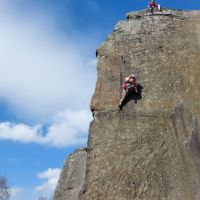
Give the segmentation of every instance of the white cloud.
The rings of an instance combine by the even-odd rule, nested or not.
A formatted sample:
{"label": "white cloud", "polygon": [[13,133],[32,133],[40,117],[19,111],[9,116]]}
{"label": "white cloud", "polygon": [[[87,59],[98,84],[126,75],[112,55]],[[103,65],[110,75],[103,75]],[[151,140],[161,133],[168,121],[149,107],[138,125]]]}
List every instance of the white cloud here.
{"label": "white cloud", "polygon": [[75,112],[69,111],[63,112],[58,114],[51,126],[49,127],[48,132],[45,139],[45,142],[50,144],[54,146],[64,146],[85,144],[87,139],[87,135],[89,127],[89,124],[92,118],[90,112],[88,112],[83,110],[81,111]]}
{"label": "white cloud", "polygon": [[25,190],[24,188],[18,188],[14,187],[10,189],[10,196],[11,200],[21,199],[20,198],[20,197]]}
{"label": "white cloud", "polygon": [[[22,123],[17,124],[8,121],[0,123],[0,140],[9,140],[27,143],[33,142],[53,146],[62,147],[82,144],[86,142],[88,128],[91,117],[89,111],[85,111],[89,106],[89,102],[95,85],[96,73],[96,59],[88,55],[88,51],[92,50],[95,45],[93,37],[79,34],[72,36],[57,30],[53,17],[48,13],[31,10],[29,14],[25,17],[15,7],[16,5],[14,0],[7,1],[3,0],[0,3],[0,101],[4,101],[15,116],[21,121],[31,122],[37,124],[30,127],[30,124]],[[67,25],[69,30],[74,28],[67,19]],[[47,131],[42,130],[46,123],[50,124]]]}
{"label": "white cloud", "polygon": [[86,144],[87,139],[87,135],[89,124],[91,120],[91,115],[89,111],[82,110],[78,111],[68,111],[57,113],[45,133],[41,125],[30,126],[25,124],[13,124],[9,122],[0,123],[0,140],[9,140],[21,142],[26,143],[31,143],[45,144],[50,146],[61,147],[80,145]]}
{"label": "white cloud", "polygon": [[57,178],[57,180],[60,174],[60,169],[58,168],[54,168],[56,169],[49,168],[49,169],[41,173],[37,173],[39,174],[37,175],[39,179],[46,179]]}
{"label": "white cloud", "polygon": [[59,178],[61,170],[58,168],[49,168],[45,171],[37,174],[37,178],[39,179],[40,183],[41,184],[34,187],[21,188],[19,187],[12,187],[10,190],[10,200],[28,200],[26,199],[35,200],[39,198],[37,197],[46,197],[47,199],[51,199]]}
{"label": "white cloud", "polygon": [[[2,99],[8,105],[9,109],[22,121],[31,122],[35,121],[35,125],[23,123],[4,122],[0,123],[0,140],[8,140],[26,143],[34,143],[51,146],[62,147],[85,144],[87,139],[87,135],[91,114],[87,109],[95,85],[96,73],[95,61],[91,55],[96,46],[96,39],[87,34],[79,34],[70,23],[71,19],[62,19],[67,23],[66,28],[72,33],[76,33],[75,36],[69,35],[57,29],[57,26],[51,14],[31,9],[26,11],[27,15],[23,15],[24,12],[15,8],[17,0],[0,0],[0,103]],[[60,171],[59,169],[50,169],[37,175],[44,182],[35,189],[38,192],[44,193],[53,191],[57,182]],[[17,188],[12,188],[12,200],[23,199],[23,194],[26,199],[33,199],[30,188],[25,190]],[[48,128],[45,127],[48,122]],[[90,4],[95,8],[95,5]]]}
{"label": "white cloud", "polygon": [[38,126],[31,127],[27,125],[23,124],[13,124],[9,122],[3,122],[5,123],[0,123],[0,139],[10,139],[16,141],[22,141],[26,143],[33,141],[38,141],[38,143],[41,136],[40,135],[40,126],[36,125]]}
{"label": "white cloud", "polygon": [[35,190],[38,194],[46,196],[51,196],[53,194],[53,190],[54,191],[58,181],[60,174],[61,170],[58,168],[54,168],[56,169],[49,168],[49,169],[41,173],[40,173],[37,175],[40,180],[43,180],[43,183],[35,188]]}
{"label": "white cloud", "polygon": [[37,174],[38,179],[41,181],[41,184],[32,188],[33,187],[26,189],[28,188],[20,188],[14,187],[10,189],[11,195],[11,200],[15,200],[28,199],[33,200],[38,199],[39,195],[40,197],[42,196],[47,197],[49,200],[51,196],[52,198],[53,191],[54,191],[58,181],[60,174],[61,170],[58,168],[53,168],[55,169],[50,168],[45,171]]}
{"label": "white cloud", "polygon": [[[0,98],[7,102],[14,112],[23,119],[32,118],[39,119],[43,119],[59,110],[63,110],[67,108],[74,109],[82,109],[89,105],[89,101],[95,84],[95,74],[96,68],[87,65],[90,58],[87,51],[92,50],[94,45],[94,40],[87,37],[87,35],[76,35],[76,38],[59,32],[55,27],[53,21],[44,14],[34,13],[28,17],[23,16],[13,10],[12,6],[6,6],[7,12],[4,11],[5,6],[0,7],[0,93]],[[74,28],[69,26],[69,29]]]}

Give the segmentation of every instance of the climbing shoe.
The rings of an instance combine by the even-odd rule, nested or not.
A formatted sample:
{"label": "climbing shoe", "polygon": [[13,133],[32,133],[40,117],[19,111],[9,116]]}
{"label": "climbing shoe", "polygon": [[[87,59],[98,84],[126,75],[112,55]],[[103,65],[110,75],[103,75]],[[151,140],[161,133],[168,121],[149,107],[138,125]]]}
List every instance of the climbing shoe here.
{"label": "climbing shoe", "polygon": [[122,109],[122,105],[120,103],[118,106],[118,110],[121,111]]}

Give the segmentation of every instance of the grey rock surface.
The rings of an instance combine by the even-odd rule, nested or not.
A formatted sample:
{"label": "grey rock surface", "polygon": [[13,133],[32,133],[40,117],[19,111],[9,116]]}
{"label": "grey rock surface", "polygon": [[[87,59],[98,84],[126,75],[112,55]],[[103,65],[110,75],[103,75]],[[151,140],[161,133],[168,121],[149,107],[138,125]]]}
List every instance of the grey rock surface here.
{"label": "grey rock surface", "polygon": [[[200,135],[198,124],[200,117],[200,22],[200,11],[181,11],[163,8],[162,12],[156,10],[153,16],[146,10],[138,12],[132,12],[127,14],[126,20],[120,22],[115,26],[114,31],[97,50],[98,64],[98,77],[94,94],[91,103],[91,110],[96,114],[90,126],[88,142],[87,161],[85,174],[81,173],[85,177],[82,189],[78,188],[79,193],[78,200],[200,200]],[[139,83],[144,87],[142,97],[135,102],[135,97],[128,99],[122,110],[118,112],[118,104],[121,97],[123,78],[130,74],[134,73]],[[71,184],[71,180],[67,178],[72,173],[67,168],[59,183],[61,188]],[[67,196],[64,200],[77,200],[72,196]],[[63,188],[58,194],[65,193]]]}
{"label": "grey rock surface", "polygon": [[78,149],[73,153],[69,155],[65,162],[62,170],[60,176],[54,195],[54,200],[76,200],[78,199],[78,195],[81,190],[84,183],[85,174],[86,166],[86,156],[87,154],[86,149]]}
{"label": "grey rock surface", "polygon": [[91,149],[88,156],[88,172],[86,180],[87,185],[86,192],[82,195],[80,199],[89,200],[93,199],[102,200],[157,200],[195,200],[199,199],[198,194],[200,187],[200,162],[199,164],[200,152],[199,135],[196,118],[186,109],[182,105],[178,105],[170,116],[161,113],[156,115],[150,114],[137,114],[110,112],[99,112],[96,116],[96,120],[91,124],[90,131],[90,137],[89,142]]}
{"label": "grey rock surface", "polygon": [[[95,118],[90,127],[89,144],[90,149],[87,160],[86,186],[86,192],[80,196],[79,200],[195,200],[200,199],[200,156],[199,133],[197,122],[200,117],[200,44],[200,11],[181,11],[165,9],[161,12],[155,10],[155,15],[151,16],[148,11],[128,13],[126,21],[120,21],[115,27],[114,31],[98,49],[98,76],[95,93],[92,99],[91,108],[96,113]],[[121,111],[117,111],[121,93],[121,86],[124,77],[133,72],[144,89],[141,98],[136,103],[130,99]]]}
{"label": "grey rock surface", "polygon": [[[166,12],[171,12],[171,15],[161,14],[155,14],[154,16],[146,15],[146,11],[139,13],[141,18],[131,18],[117,23],[113,33],[109,35],[105,42],[98,48],[98,76],[95,93],[92,99],[91,106],[91,110],[104,111],[115,111],[121,96],[121,85],[124,77],[132,73],[136,75],[138,80],[144,87],[143,99],[135,106],[130,103],[125,107],[124,111],[133,113],[150,112],[163,112],[170,113],[176,105],[182,102],[190,106],[192,112],[196,113],[200,117],[197,111],[200,107],[199,100],[199,92],[200,85],[198,71],[199,73],[200,53],[200,12],[196,11],[182,11],[166,10]],[[127,14],[130,16],[138,15],[138,11]]]}

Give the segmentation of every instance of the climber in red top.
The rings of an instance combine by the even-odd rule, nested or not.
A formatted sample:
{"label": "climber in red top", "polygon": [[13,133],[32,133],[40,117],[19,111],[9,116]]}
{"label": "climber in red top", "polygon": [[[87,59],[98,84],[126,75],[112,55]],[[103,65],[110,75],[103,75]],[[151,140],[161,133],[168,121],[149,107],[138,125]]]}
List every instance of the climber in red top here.
{"label": "climber in red top", "polygon": [[154,0],[152,0],[150,1],[148,6],[152,15],[155,14],[153,12],[154,8],[158,8],[159,11],[160,9],[160,5],[157,5]]}
{"label": "climber in red top", "polygon": [[122,92],[122,96],[120,100],[119,107],[120,111],[122,107],[122,105],[127,95],[132,92],[136,92],[137,94],[136,79],[135,75],[132,74],[130,75],[124,79],[124,81],[122,85],[123,90]]}

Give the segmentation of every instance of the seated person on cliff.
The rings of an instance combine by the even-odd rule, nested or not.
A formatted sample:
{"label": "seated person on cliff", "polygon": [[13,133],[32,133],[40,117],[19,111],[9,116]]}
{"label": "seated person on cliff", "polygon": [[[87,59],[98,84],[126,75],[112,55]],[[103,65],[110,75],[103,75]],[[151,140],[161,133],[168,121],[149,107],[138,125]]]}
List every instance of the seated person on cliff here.
{"label": "seated person on cliff", "polygon": [[120,99],[119,108],[121,111],[123,104],[124,100],[126,99],[127,95],[134,92],[136,93],[138,92],[137,90],[136,83],[136,79],[135,75],[132,74],[130,75],[124,79],[124,81],[122,85],[123,90],[122,93],[122,98]]}
{"label": "seated person on cliff", "polygon": [[152,15],[154,14],[153,10],[154,12],[154,8],[158,8],[159,11],[161,11],[160,5],[157,5],[154,0],[152,0],[150,1],[148,6]]}

